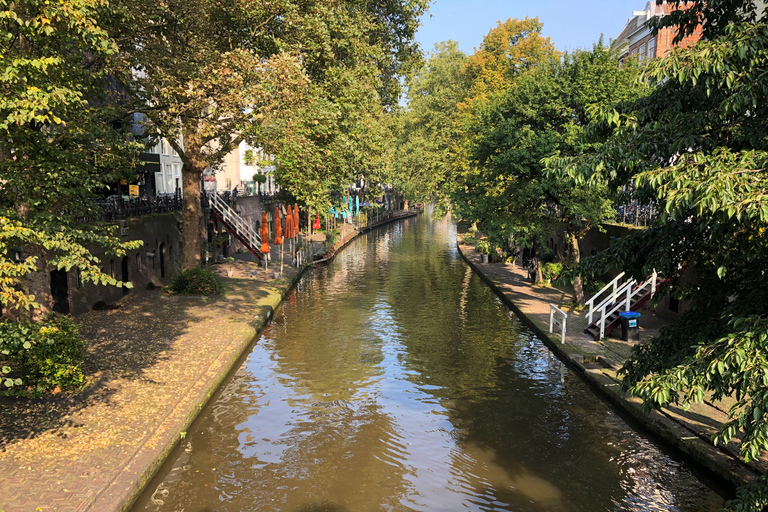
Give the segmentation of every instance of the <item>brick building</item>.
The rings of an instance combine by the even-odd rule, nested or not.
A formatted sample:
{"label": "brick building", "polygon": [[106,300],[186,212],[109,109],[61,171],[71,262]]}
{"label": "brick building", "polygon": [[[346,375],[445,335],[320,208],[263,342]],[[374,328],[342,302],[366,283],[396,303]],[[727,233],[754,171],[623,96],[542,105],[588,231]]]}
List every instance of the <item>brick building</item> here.
{"label": "brick building", "polygon": [[637,58],[640,62],[658,57],[664,57],[675,46],[688,47],[700,39],[701,33],[699,29],[678,44],[672,44],[677,31],[675,28],[667,28],[660,30],[655,38],[651,30],[646,26],[648,20],[665,15],[672,10],[673,6],[667,3],[658,6],[654,0],[647,2],[644,11],[635,11],[617,38],[612,42],[612,46],[621,48],[620,62],[631,56]]}

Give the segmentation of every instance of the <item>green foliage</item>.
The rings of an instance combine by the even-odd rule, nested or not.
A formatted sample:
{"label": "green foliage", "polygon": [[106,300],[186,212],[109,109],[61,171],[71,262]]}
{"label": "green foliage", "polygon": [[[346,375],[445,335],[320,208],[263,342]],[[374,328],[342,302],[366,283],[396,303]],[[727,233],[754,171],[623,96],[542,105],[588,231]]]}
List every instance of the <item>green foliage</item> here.
{"label": "green foliage", "polygon": [[327,230],[323,232],[325,236],[325,247],[327,251],[332,251],[334,248],[336,242],[341,233],[338,229],[333,229],[331,230]]}
{"label": "green foliage", "polygon": [[[603,145],[576,157],[550,161],[577,184],[608,183],[610,187],[632,182],[637,192],[658,199],[663,213],[657,226],[615,242],[608,251],[579,265],[582,271],[597,278],[611,269],[621,269],[638,279],[647,277],[654,269],[669,280],[662,291],[688,303],[691,308],[650,342],[636,347],[622,370],[624,391],[641,398],[649,409],[680,403],[684,408],[695,402],[732,397],[733,405],[712,441],[725,444],[738,435],[740,454],[747,460],[755,459],[768,450],[768,298],[768,191],[766,171],[768,156],[768,24],[733,22],[754,15],[754,6],[741,2],[695,2],[689,27],[702,23],[709,38],[689,48],[674,50],[667,59],[650,62],[644,74],[650,87],[645,97],[593,112],[595,121],[586,131],[607,140]],[[733,510],[762,510],[767,483],[763,479],[738,494],[740,499],[728,505]]]}
{"label": "green foliage", "polygon": [[726,502],[725,510],[732,512],[763,512],[768,506],[768,474],[763,474],[758,478],[736,489],[736,499]]}
{"label": "green foliage", "polygon": [[254,174],[252,178],[255,183],[259,183],[262,184],[267,182],[267,177],[265,174],[257,173],[255,174]]}
{"label": "green foliage", "polygon": [[490,95],[487,100],[476,103],[472,118],[467,121],[466,128],[472,135],[465,147],[468,162],[453,184],[450,197],[457,214],[466,220],[480,223],[483,231],[496,243],[501,246],[512,233],[518,246],[532,247],[548,237],[558,223],[564,223],[568,230],[580,236],[591,227],[612,215],[610,196],[604,183],[577,183],[568,176],[548,172],[542,160],[560,155],[576,155],[591,149],[598,143],[584,141],[583,132],[590,119],[588,112],[592,105],[608,105],[637,95],[633,83],[638,70],[631,65],[616,67],[616,54],[600,42],[590,51],[577,51],[556,62],[547,59],[540,65],[518,74],[498,94]]}
{"label": "green foliage", "polygon": [[[0,301],[9,313],[39,307],[50,290],[30,289],[29,272],[79,268],[86,281],[104,284],[119,283],[99,270],[98,261],[87,248],[91,245],[103,245],[109,252],[120,255],[137,244],[121,244],[108,227],[93,223],[84,226],[79,219],[92,216],[94,193],[120,180],[134,178],[133,155],[144,146],[129,136],[123,96],[111,78],[121,69],[119,48],[106,29],[113,20],[113,12],[106,3],[78,0],[69,2],[12,1],[1,0],[0,43],[3,59],[3,71],[0,75],[0,251]],[[17,262],[9,249],[20,245],[27,260]]]}
{"label": "green foliage", "polygon": [[39,256],[24,257],[19,262],[14,258],[13,247],[39,247],[45,250],[49,257],[47,266],[68,271],[78,267],[82,281],[96,284],[132,287],[132,283],[122,283],[101,270],[99,260],[90,253],[84,244],[97,244],[112,247],[115,255],[123,256],[126,250],[135,249],[141,245],[140,241],[121,243],[116,237],[98,234],[86,229],[60,229],[49,234],[46,229],[36,230],[24,227],[18,222],[0,216],[0,303],[9,310],[14,311],[27,310],[40,307],[34,294],[20,286],[20,282],[31,273],[39,270],[42,263]]}
{"label": "green foliage", "polygon": [[555,263],[542,263],[542,275],[544,280],[550,282],[555,282],[559,278],[562,273],[564,268],[562,263],[559,262]]}
{"label": "green foliage", "polygon": [[181,295],[202,295],[206,296],[223,294],[225,290],[224,287],[215,273],[208,269],[202,268],[184,269],[173,277],[168,288],[171,293]]}
{"label": "green foliage", "polygon": [[606,286],[607,283],[601,280],[592,278],[594,279],[588,279],[584,281],[584,291],[585,295],[590,296],[594,295],[596,293]]}
{"label": "green foliage", "polygon": [[482,240],[478,241],[475,247],[475,251],[481,254],[490,254],[491,250],[491,245],[489,241],[487,240]]}
{"label": "green foliage", "polygon": [[397,141],[395,164],[392,181],[403,193],[406,198],[412,201],[430,201],[436,195],[442,195],[444,184],[451,178],[452,147],[455,143],[456,131],[454,126],[458,112],[457,104],[463,100],[468,91],[469,85],[462,72],[468,58],[459,50],[457,42],[449,41],[436,44],[424,68],[406,81],[408,106],[401,112],[394,130]]}
{"label": "green foliage", "polygon": [[0,358],[8,362],[0,370],[0,378],[5,389],[21,385],[35,387],[39,390],[72,389],[83,385],[85,381],[81,366],[83,361],[83,343],[79,336],[75,325],[66,317],[55,318],[51,316],[39,322],[21,321],[0,321]]}

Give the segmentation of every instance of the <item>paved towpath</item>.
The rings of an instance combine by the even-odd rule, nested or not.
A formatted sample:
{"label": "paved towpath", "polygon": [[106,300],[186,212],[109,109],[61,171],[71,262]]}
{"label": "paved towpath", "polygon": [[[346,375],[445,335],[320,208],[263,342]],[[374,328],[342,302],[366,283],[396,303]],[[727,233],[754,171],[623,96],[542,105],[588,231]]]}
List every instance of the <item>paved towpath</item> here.
{"label": "paved towpath", "polygon": [[166,295],[158,291],[132,293],[124,298],[113,311],[92,311],[75,319],[87,343],[86,370],[94,383],[84,393],[69,397],[56,397],[45,400],[3,400],[0,404],[0,512],[67,511],[116,511],[124,508],[154,472],[199,410],[265,323],[298,273],[286,258],[283,277],[273,275],[278,255],[273,249],[272,264],[268,271],[254,263],[235,261],[233,278],[224,277],[229,264],[215,265],[229,290],[223,298],[208,298]]}
{"label": "paved towpath", "polygon": [[[564,309],[573,299],[572,288],[535,286],[527,278],[527,272],[514,264],[498,263],[482,264],[473,244],[463,244],[463,233],[460,227],[458,241],[461,254],[473,268],[509,306],[518,311],[558,355],[569,362],[612,401],[661,438],[734,486],[738,485],[768,470],[768,456],[747,465],[738,456],[738,439],[723,447],[714,447],[710,440],[719,425],[727,419],[728,402],[693,404],[687,412],[680,407],[669,407],[660,412],[644,413],[639,399],[622,397],[619,393],[619,379],[617,372],[629,355],[632,344],[610,337],[596,343],[582,333],[587,324],[586,312],[568,312],[567,329],[564,345],[560,340],[560,332],[549,334],[550,303]],[[640,331],[641,340],[651,338],[662,327],[670,321],[646,308],[641,310]]]}

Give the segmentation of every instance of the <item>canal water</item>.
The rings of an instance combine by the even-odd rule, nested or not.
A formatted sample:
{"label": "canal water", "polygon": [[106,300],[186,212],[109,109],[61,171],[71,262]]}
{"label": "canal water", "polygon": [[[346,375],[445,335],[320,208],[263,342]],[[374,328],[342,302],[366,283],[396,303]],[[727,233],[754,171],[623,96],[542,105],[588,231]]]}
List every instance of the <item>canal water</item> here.
{"label": "canal water", "polygon": [[724,500],[712,484],[625,421],[549,351],[535,335],[515,318],[461,259],[455,246],[455,227],[449,221],[417,218],[393,224],[357,239],[329,267],[307,273],[254,345],[251,353],[203,412],[133,510],[188,512],[216,511],[353,512],[384,511],[715,511]]}

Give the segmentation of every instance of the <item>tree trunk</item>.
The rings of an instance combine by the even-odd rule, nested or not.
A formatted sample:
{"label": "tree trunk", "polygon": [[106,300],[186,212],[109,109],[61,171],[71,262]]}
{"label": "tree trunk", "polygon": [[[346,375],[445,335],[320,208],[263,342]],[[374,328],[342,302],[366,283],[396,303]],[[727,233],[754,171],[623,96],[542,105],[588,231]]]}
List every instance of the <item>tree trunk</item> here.
{"label": "tree trunk", "polygon": [[[33,308],[28,311],[16,309],[8,311],[9,317],[16,319],[27,318],[35,321],[39,320],[52,311],[53,303],[50,275],[47,270],[47,255],[43,247],[36,245],[27,245],[22,247],[23,258],[37,257],[36,271],[30,273],[20,280],[20,286],[25,293],[34,296],[34,300],[39,304],[40,308]],[[18,215],[23,224],[27,222],[29,214],[29,206],[28,202],[21,202],[16,209]]]}
{"label": "tree trunk", "polygon": [[47,267],[47,255],[43,248],[35,245],[36,246],[23,246],[23,252],[25,257],[37,256],[37,271],[27,275],[24,284],[22,285],[26,292],[35,297],[35,301],[41,306],[36,309],[30,309],[28,313],[30,320],[39,321],[53,310],[53,298],[51,290],[51,281],[50,274]]}
{"label": "tree trunk", "polygon": [[535,269],[535,276],[536,274],[535,282],[539,283],[543,282],[543,278],[541,262],[539,256],[539,244],[535,242],[533,246],[533,257]]}
{"label": "tree trunk", "polygon": [[202,241],[201,228],[202,216],[200,184],[203,169],[199,166],[191,165],[185,162],[182,169],[183,198],[182,203],[182,246],[181,269],[193,269],[201,266]]}
{"label": "tree trunk", "polygon": [[541,263],[539,258],[537,254],[534,258],[534,262],[536,270],[536,282],[541,283],[543,282],[543,277]]}
{"label": "tree trunk", "polygon": [[[585,301],[582,279],[580,273],[577,273],[574,278],[573,286],[574,288],[574,299],[577,305],[582,305]],[[580,262],[580,253],[578,236],[570,232],[568,235],[570,245],[570,249],[574,265],[578,265]]]}

